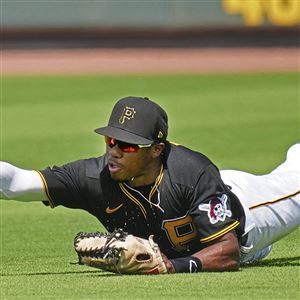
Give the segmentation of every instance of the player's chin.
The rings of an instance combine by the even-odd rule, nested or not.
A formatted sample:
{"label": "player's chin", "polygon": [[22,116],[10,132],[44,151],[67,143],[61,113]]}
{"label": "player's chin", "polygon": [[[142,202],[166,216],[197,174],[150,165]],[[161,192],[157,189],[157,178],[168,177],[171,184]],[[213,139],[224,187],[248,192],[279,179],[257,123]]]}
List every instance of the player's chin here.
{"label": "player's chin", "polygon": [[127,175],[122,172],[117,172],[119,173],[110,173],[111,177],[114,181],[121,182],[125,182],[129,180],[131,178],[127,176],[125,176]]}

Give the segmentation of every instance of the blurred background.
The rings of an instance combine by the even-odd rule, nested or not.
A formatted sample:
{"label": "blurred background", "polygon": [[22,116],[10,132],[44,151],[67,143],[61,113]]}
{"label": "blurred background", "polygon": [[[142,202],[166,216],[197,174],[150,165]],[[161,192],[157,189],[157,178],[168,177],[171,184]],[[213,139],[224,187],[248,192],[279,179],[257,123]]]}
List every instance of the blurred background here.
{"label": "blurred background", "polygon": [[85,1],[24,1],[6,0],[2,2],[2,25],[5,38],[4,48],[23,47],[23,48],[36,47],[135,47],[158,46],[162,47],[179,46],[185,47],[224,46],[247,46],[251,45],[262,46],[274,46],[279,45],[296,46],[298,42],[299,24],[299,0],[255,0],[167,1],[163,0],[157,1]]}
{"label": "blurred background", "polygon": [[[98,73],[123,72],[153,72],[158,69],[169,71],[229,71],[237,68],[248,70],[260,68],[266,70],[283,69],[294,70],[299,67],[299,53],[294,51],[299,45],[300,4],[298,0],[238,0],[188,1],[144,1],[85,1],[27,1],[3,0],[1,4],[2,47],[3,55],[2,74],[10,74],[15,72],[24,73],[42,73],[47,66],[49,73],[64,73],[82,71]],[[77,52],[61,52],[57,49],[80,49],[85,50],[92,49],[95,51]],[[48,54],[42,51],[31,56],[28,50],[53,49]],[[241,56],[249,60],[248,67],[241,66]],[[244,52],[228,51],[229,48],[242,48]],[[162,52],[146,51],[147,48],[162,49]],[[115,49],[109,53],[106,51],[96,52],[97,49]],[[142,59],[142,63],[151,62],[148,66],[138,64]],[[126,49],[139,49],[140,51],[126,51]],[[257,50],[250,54],[249,48]],[[214,51],[204,51],[213,47]],[[266,53],[262,48],[270,48]],[[19,50],[19,52],[13,52],[8,50]],[[54,52],[57,59],[52,58]],[[259,60],[254,61],[253,55]],[[288,58],[295,59],[291,62]]]}

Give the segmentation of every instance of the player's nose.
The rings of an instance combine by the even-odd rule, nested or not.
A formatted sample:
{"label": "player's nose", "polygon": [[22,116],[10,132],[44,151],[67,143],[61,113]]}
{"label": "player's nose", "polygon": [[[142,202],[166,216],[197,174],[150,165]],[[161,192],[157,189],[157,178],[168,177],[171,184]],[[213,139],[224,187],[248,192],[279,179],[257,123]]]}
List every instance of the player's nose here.
{"label": "player's nose", "polygon": [[123,153],[118,146],[119,145],[115,145],[112,147],[107,147],[107,151],[110,157],[119,158],[121,158]]}

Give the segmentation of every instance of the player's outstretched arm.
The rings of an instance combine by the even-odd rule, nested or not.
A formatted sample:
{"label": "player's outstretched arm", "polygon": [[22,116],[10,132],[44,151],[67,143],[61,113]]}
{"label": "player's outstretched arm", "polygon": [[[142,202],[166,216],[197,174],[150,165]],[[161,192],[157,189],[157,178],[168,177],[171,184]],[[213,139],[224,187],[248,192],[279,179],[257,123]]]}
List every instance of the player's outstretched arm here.
{"label": "player's outstretched arm", "polygon": [[186,272],[213,271],[217,272],[224,271],[235,271],[239,269],[240,261],[240,254],[238,241],[235,233],[236,232],[232,231],[219,238],[212,242],[205,248],[193,254],[192,256],[178,259],[169,260],[164,257],[165,263],[170,274],[171,273]]}
{"label": "player's outstretched arm", "polygon": [[12,199],[22,201],[41,201],[47,199],[42,180],[38,172],[31,170],[25,170],[12,165],[6,162],[0,161],[0,199]]}

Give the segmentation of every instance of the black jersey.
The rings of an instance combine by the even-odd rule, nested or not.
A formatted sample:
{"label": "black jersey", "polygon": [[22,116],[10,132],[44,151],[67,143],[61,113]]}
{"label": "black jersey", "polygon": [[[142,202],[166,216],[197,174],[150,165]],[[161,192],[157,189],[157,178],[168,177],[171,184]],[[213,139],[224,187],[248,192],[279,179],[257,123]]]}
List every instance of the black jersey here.
{"label": "black jersey", "polygon": [[96,158],[75,161],[60,167],[47,168],[41,171],[50,205],[54,207],[60,205],[70,208],[77,208],[85,210],[98,218],[108,231],[112,231],[116,228],[121,228],[134,235],[145,238],[152,234],[163,252],[170,258],[174,258],[189,255],[204,248],[206,244],[234,229],[240,237],[243,229],[244,215],[243,209],[238,199],[222,181],[217,167],[205,156],[184,147],[168,144],[164,155],[160,181],[156,190],[151,185],[133,189],[125,183],[118,183],[111,178],[108,168],[106,155]]}

